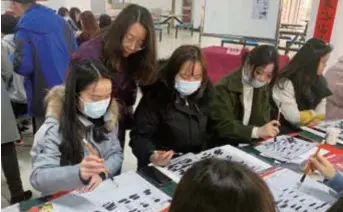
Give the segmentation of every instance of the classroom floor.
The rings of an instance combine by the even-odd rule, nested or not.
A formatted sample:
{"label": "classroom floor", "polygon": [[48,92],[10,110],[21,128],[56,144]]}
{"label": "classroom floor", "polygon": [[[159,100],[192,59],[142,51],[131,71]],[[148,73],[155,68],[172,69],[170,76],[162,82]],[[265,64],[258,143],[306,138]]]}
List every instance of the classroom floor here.
{"label": "classroom floor", "polygon": [[[158,58],[168,58],[175,49],[181,45],[186,44],[198,44],[199,38],[199,33],[195,33],[192,37],[189,31],[180,30],[178,39],[175,39],[175,33],[173,29],[168,36],[166,29],[164,30],[161,42],[157,41],[158,54]],[[18,158],[20,166],[21,176],[23,183],[24,189],[28,189],[32,190],[34,199],[40,196],[40,193],[34,190],[31,186],[29,180],[29,176],[31,169],[31,160],[29,152],[33,141],[33,135],[28,135],[24,137],[24,145],[18,145],[17,148]],[[124,156],[124,161],[123,165],[122,172],[124,172],[136,169],[136,158],[134,157],[128,144],[129,137],[127,136],[125,149]],[[1,208],[7,207],[9,204],[9,200],[10,196],[5,179],[2,172],[1,183]],[[202,47],[217,45],[221,45],[220,44],[221,39],[216,38],[202,37]],[[140,93],[138,96],[137,103],[140,98]],[[157,40],[159,39],[157,33]]]}

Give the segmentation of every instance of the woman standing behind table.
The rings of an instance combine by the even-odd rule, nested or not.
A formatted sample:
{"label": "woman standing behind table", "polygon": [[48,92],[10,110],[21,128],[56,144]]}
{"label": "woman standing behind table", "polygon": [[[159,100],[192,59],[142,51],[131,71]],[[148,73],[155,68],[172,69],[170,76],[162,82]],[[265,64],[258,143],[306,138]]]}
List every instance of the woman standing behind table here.
{"label": "woman standing behind table", "polygon": [[135,4],[131,4],[122,10],[110,27],[105,30],[101,35],[94,38],[85,43],[77,50],[73,54],[72,58],[90,58],[102,61],[107,68],[113,73],[114,80],[112,82],[113,90],[112,96],[116,98],[120,105],[120,113],[119,136],[122,147],[124,147],[125,135],[125,130],[131,128],[132,120],[133,106],[136,100],[137,89],[137,85],[148,85],[154,82],[157,76],[156,61],[155,33],[152,18],[150,12],[145,8]]}
{"label": "woman standing behind table", "polygon": [[309,126],[317,124],[325,118],[326,110],[326,97],[331,96],[331,91],[328,89],[326,81],[322,74],[330,55],[332,48],[321,39],[313,38],[304,43],[304,45],[292,59],[288,65],[281,71],[279,78],[273,88],[273,99],[276,105],[282,104],[281,109],[282,116],[281,119],[281,125],[283,133],[288,133],[300,126]]}
{"label": "woman standing behind table", "polygon": [[164,68],[160,72],[160,76],[156,83],[149,87],[145,87],[145,93],[136,110],[134,118],[134,125],[131,134],[131,138],[130,145],[134,154],[138,160],[138,169],[142,168],[151,162],[158,166],[165,166],[175,153],[199,152],[205,149],[209,138],[209,133],[207,129],[208,117],[208,106],[210,91],[210,85],[204,60],[201,49],[195,46],[186,45],[178,48],[174,52]]}
{"label": "woman standing behind table", "polygon": [[[105,68],[101,62],[93,60],[74,60],[70,62],[70,72],[65,84],[65,86],[57,86],[52,89],[47,96],[47,108],[46,119],[44,123],[35,135],[34,142],[31,152],[33,167],[30,177],[30,181],[33,187],[45,195],[52,194],[57,192],[78,189],[85,191],[92,191],[104,180],[115,175],[121,167],[123,158],[119,141],[117,137],[118,104],[111,95],[112,91],[112,73]],[[85,145],[84,140],[97,152],[95,156]]]}
{"label": "woman standing behind table", "polygon": [[274,137],[279,133],[278,122],[270,120],[270,86],[275,80],[278,72],[279,62],[279,55],[274,46],[262,45],[257,47],[243,57],[242,66],[236,71],[222,79],[214,88],[214,98],[211,104],[211,120],[213,120],[214,132],[217,139],[217,145],[221,145],[229,143],[236,146],[240,143],[249,143],[256,139],[270,136]]}
{"label": "woman standing behind table", "polygon": [[99,33],[100,29],[100,28],[93,13],[90,11],[85,11],[81,13],[80,18],[82,29],[81,35],[80,33],[77,38],[77,42],[79,46],[83,43],[89,40]]}

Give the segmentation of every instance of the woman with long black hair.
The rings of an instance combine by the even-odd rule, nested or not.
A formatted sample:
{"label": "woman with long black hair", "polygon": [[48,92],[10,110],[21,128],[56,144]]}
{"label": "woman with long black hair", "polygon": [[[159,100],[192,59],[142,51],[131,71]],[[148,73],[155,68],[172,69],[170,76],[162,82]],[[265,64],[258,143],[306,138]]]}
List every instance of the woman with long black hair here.
{"label": "woman with long black hair", "polygon": [[157,74],[156,63],[156,44],[154,27],[152,17],[149,11],[145,8],[135,4],[131,4],[121,11],[109,28],[105,29],[100,35],[86,42],[77,50],[73,53],[73,58],[87,58],[99,60],[105,65],[108,70],[112,72],[113,78],[112,82],[113,88],[112,96],[115,97],[121,106],[120,111],[119,137],[122,147],[124,147],[125,135],[125,130],[131,128],[132,122],[133,105],[135,104],[137,91],[137,85],[148,85],[153,83],[156,79]]}
{"label": "woman with long black hair", "polygon": [[[112,89],[112,74],[98,61],[89,61],[73,60],[70,64],[70,71],[65,86],[58,86],[53,88],[46,97],[47,107],[46,119],[44,123],[36,134],[31,152],[33,164],[33,169],[30,177],[30,181],[33,187],[45,195],[57,192],[82,188],[85,191],[91,191],[101,182],[105,179],[114,175],[120,170],[123,158],[121,149],[117,135],[118,105],[114,98],[111,97]],[[90,151],[87,145],[90,145],[95,152]]]}
{"label": "woman with long black hair", "polygon": [[326,108],[326,97],[331,96],[331,91],[328,89],[326,81],[323,76],[323,72],[330,55],[332,48],[321,39],[313,38],[308,40],[295,56],[292,59],[288,65],[282,69],[278,80],[273,88],[273,98],[275,105],[280,106],[281,104],[281,112],[282,116],[281,120],[282,132],[285,133],[292,131],[299,126],[307,126],[317,124],[325,118]]}

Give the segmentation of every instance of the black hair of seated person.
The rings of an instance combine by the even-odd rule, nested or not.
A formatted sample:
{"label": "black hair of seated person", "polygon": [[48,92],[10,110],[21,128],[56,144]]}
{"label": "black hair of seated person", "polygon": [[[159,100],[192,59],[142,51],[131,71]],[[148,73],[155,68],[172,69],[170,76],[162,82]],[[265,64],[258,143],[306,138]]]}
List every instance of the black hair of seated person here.
{"label": "black hair of seated person", "polygon": [[58,10],[57,14],[62,17],[65,17],[69,15],[69,10],[65,7],[60,7]]}
{"label": "black hair of seated person", "polygon": [[185,173],[178,185],[171,204],[169,212],[222,212],[226,211],[235,212],[274,212],[276,211],[273,197],[269,189],[263,180],[258,175],[248,168],[243,165],[225,160],[212,158],[199,161]]}
{"label": "black hair of seated person", "polygon": [[15,32],[16,26],[19,20],[18,19],[12,15],[6,14],[2,14],[1,17],[1,33],[6,34],[4,35],[10,34],[14,34]]}
{"label": "black hair of seated person", "polygon": [[250,77],[251,81],[255,73],[259,67],[264,67],[271,63],[275,66],[274,67],[270,84],[271,86],[274,85],[274,84],[277,79],[279,71],[279,55],[278,50],[274,47],[276,46],[266,45],[261,45],[254,48],[254,49],[249,52],[247,52],[243,55],[242,60],[242,66],[246,64],[252,67],[252,72]]}
{"label": "black hair of seated person", "polygon": [[327,212],[342,212],[343,210],[343,195],[341,195],[341,196],[336,202]]}
{"label": "black hair of seated person", "polygon": [[111,26],[112,21],[111,17],[107,14],[102,14],[101,16],[100,14],[99,21],[99,25],[100,29],[102,29],[108,27],[110,24]]}

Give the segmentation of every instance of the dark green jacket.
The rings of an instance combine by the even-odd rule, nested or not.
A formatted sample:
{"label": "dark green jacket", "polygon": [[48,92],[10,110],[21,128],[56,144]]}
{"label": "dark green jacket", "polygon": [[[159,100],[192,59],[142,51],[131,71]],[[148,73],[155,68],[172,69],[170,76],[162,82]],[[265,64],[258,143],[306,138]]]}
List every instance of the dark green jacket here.
{"label": "dark green jacket", "polygon": [[236,145],[239,143],[249,143],[252,141],[251,134],[254,126],[258,127],[263,125],[270,121],[270,105],[269,101],[270,95],[270,89],[269,85],[254,89],[254,95],[250,120],[248,126],[243,125],[244,108],[243,99],[242,69],[242,68],[239,69],[222,79],[218,83],[214,88],[214,96],[210,106],[211,110],[211,115],[216,139],[219,144],[231,144]]}

